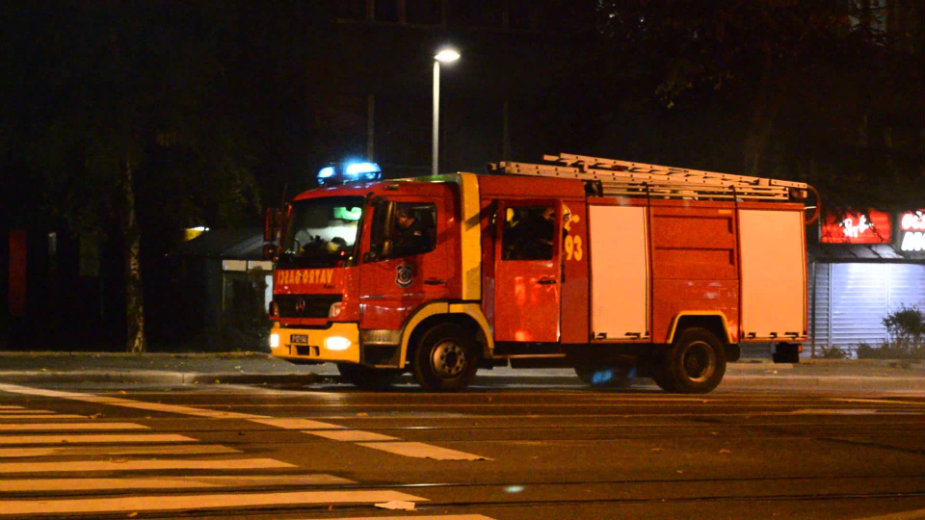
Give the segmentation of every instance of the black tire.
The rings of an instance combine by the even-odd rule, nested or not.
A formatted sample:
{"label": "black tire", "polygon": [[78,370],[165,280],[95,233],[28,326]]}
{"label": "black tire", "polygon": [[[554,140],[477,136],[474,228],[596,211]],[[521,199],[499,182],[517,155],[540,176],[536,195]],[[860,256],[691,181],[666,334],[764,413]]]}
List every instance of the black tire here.
{"label": "black tire", "polygon": [[710,330],[695,327],[683,330],[670,348],[665,352],[661,363],[655,368],[653,376],[657,384],[666,391],[681,393],[706,393],[712,391],[721,381],[725,373],[726,366],[725,347]]}
{"label": "black tire", "polygon": [[578,366],[574,367],[577,377],[584,383],[590,386],[602,388],[619,388],[629,386],[630,373],[633,367],[628,365],[614,364],[615,365],[589,366]]}
{"label": "black tire", "polygon": [[371,390],[381,390],[390,387],[397,379],[400,375],[399,370],[385,369],[375,369],[361,365],[344,363],[338,363],[337,368],[343,379],[347,382],[362,389]]}
{"label": "black tire", "polygon": [[474,377],[478,367],[479,353],[476,343],[470,334],[462,327],[453,323],[444,323],[435,326],[425,332],[420,338],[414,351],[412,364],[415,377],[420,386],[426,390],[446,392],[460,391],[466,388]]}
{"label": "black tire", "polygon": [[651,371],[651,375],[656,384],[664,391],[673,393],[677,391],[674,380],[670,373],[669,368],[668,354],[672,348],[668,348],[662,355],[655,357]]}

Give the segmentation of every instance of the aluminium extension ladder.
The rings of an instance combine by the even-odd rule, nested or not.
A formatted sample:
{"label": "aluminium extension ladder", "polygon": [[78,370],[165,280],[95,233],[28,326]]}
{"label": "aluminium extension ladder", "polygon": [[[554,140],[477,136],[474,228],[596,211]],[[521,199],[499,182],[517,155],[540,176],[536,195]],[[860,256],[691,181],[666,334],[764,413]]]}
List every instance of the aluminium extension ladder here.
{"label": "aluminium extension ladder", "polygon": [[584,181],[589,194],[603,196],[642,196],[664,198],[708,199],[781,201],[782,202],[807,199],[807,191],[813,189],[806,183],[665,166],[562,153],[558,156],[544,155],[543,160],[550,164],[537,164],[514,162],[489,163],[490,173],[501,173],[579,179]]}

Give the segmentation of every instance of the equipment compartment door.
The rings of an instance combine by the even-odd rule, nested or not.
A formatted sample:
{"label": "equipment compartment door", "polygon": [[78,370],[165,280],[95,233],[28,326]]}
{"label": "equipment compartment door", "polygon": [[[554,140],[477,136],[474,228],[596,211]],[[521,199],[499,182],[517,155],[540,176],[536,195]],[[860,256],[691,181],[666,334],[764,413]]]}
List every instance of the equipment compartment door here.
{"label": "equipment compartment door", "polygon": [[500,204],[497,223],[501,246],[495,249],[494,333],[496,341],[544,342],[557,342],[559,338],[559,323],[561,268],[560,262],[561,222],[561,203],[552,201],[535,202],[508,202]]}
{"label": "equipment compartment door", "polygon": [[645,207],[617,206],[589,206],[589,228],[591,275],[591,325],[593,338],[598,340],[615,339],[646,339],[649,335],[648,325],[649,315],[649,266]]}
{"label": "equipment compartment door", "polygon": [[742,329],[745,339],[795,339],[806,335],[806,299],[805,256],[803,214],[799,211],[739,210],[742,287]]}

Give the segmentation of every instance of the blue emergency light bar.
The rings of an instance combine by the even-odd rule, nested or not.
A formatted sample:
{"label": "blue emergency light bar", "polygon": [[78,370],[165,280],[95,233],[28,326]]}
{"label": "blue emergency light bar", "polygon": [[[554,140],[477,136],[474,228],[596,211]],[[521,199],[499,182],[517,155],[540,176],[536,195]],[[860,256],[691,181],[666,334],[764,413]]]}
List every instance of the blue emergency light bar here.
{"label": "blue emergency light bar", "polygon": [[329,165],[320,169],[316,177],[319,185],[344,184],[342,183],[353,182],[372,181],[381,179],[381,168],[374,162],[348,161],[342,163]]}

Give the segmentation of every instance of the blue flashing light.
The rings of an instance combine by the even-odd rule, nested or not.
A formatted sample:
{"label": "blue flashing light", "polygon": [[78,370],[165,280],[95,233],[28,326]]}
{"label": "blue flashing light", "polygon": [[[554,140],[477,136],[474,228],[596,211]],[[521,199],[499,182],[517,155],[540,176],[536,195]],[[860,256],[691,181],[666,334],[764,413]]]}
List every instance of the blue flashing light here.
{"label": "blue flashing light", "polygon": [[378,164],[371,162],[347,161],[341,164],[327,166],[318,171],[317,178],[319,184],[323,185],[337,183],[342,183],[360,181],[371,181],[381,179],[381,169]]}
{"label": "blue flashing light", "polygon": [[370,180],[377,180],[381,175],[381,170],[378,164],[371,162],[360,162],[356,163],[351,163],[346,165],[346,177],[355,180],[359,179]]}

